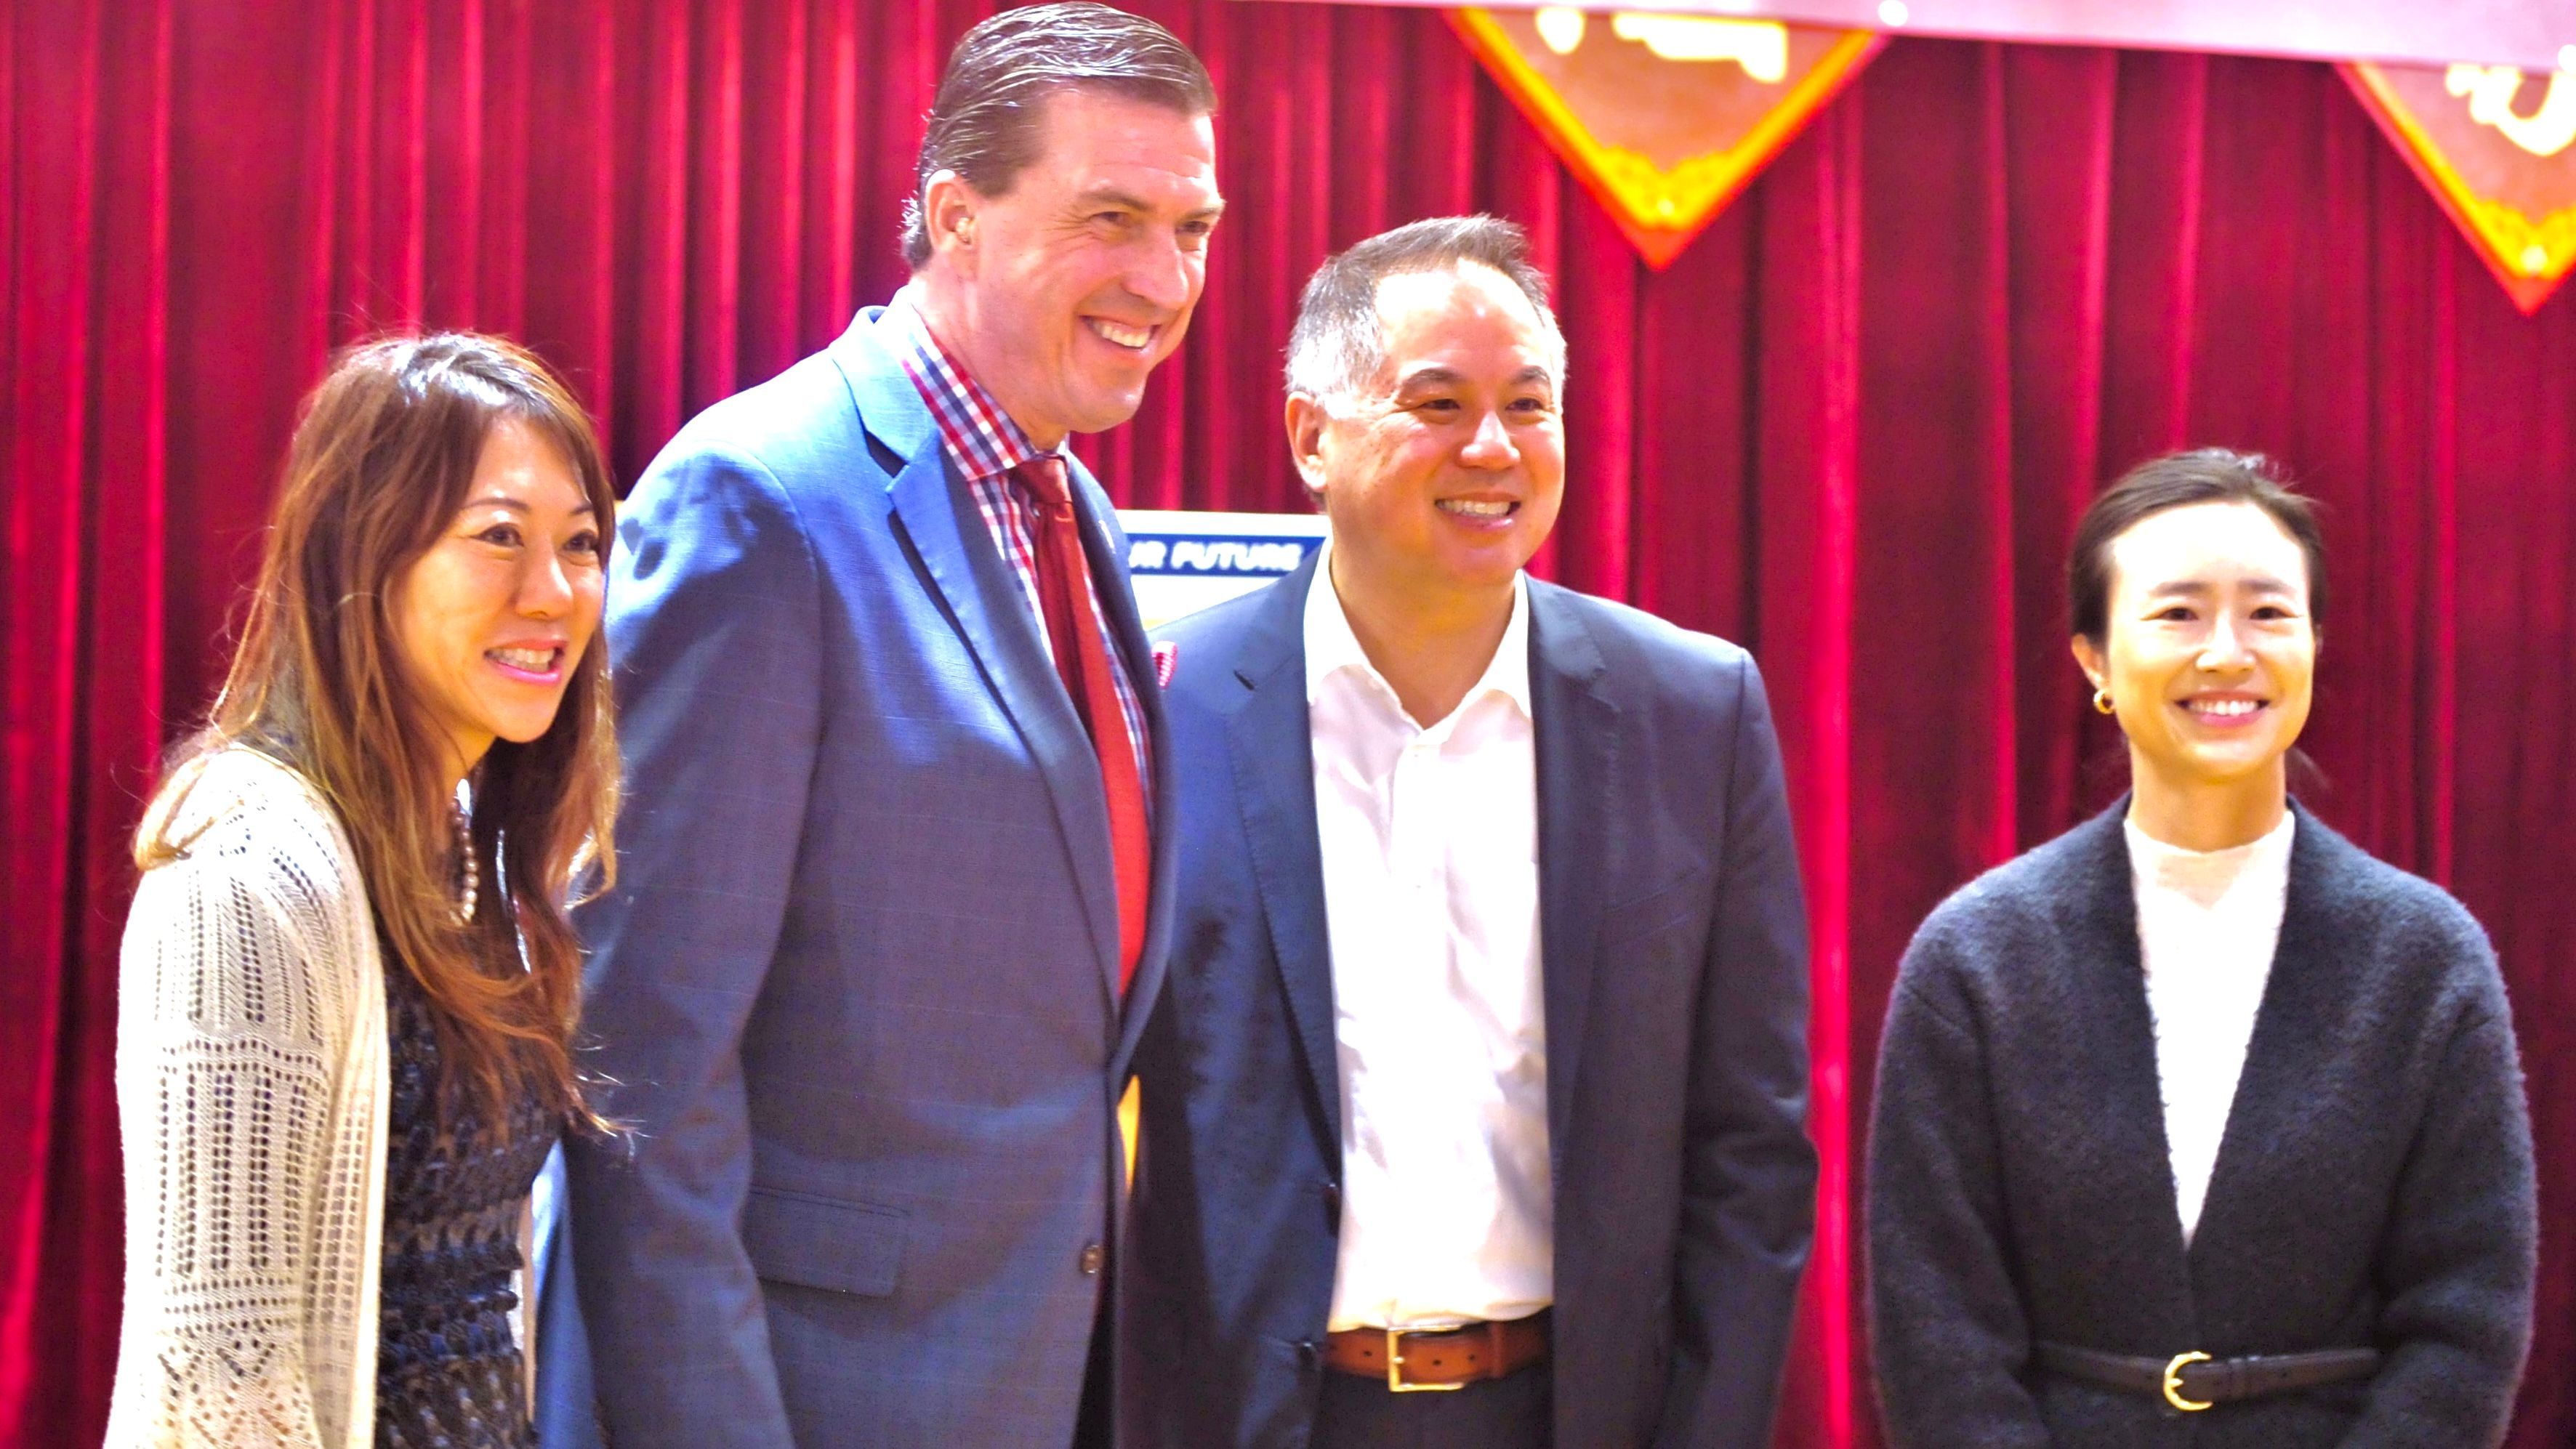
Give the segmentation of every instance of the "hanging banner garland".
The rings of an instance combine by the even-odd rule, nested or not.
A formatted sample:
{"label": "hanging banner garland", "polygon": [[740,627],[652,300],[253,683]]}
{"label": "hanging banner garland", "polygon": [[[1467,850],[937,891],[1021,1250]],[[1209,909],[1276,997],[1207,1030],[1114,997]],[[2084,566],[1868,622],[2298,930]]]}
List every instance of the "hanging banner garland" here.
{"label": "hanging banner garland", "polygon": [[1879,49],[1885,37],[1866,30],[1826,29],[1774,21],[1549,7],[1531,10],[1449,10],[1451,23],[1488,72],[1607,211],[1650,266],[1667,266]]}
{"label": "hanging banner garland", "polygon": [[2440,68],[2348,62],[2338,67],[2358,98],[2459,226],[2523,313],[2535,313],[2576,265],[2576,71],[2533,73],[2510,67],[2462,63]]}
{"label": "hanging banner garland", "polygon": [[[1873,31],[1731,16],[1545,9],[1451,9],[1447,18],[1470,50],[1652,266],[1666,267],[1873,57],[1886,38]],[[2345,60],[2337,69],[2523,312],[2535,312],[2576,267],[2576,67],[2566,63],[2553,72],[2469,61],[2438,66]],[[2018,37],[2041,42],[2076,38],[2059,17]],[[1906,6],[1888,3],[1877,12],[1883,23],[1905,24]],[[1723,8],[1776,8],[1760,1],[1730,0]]]}

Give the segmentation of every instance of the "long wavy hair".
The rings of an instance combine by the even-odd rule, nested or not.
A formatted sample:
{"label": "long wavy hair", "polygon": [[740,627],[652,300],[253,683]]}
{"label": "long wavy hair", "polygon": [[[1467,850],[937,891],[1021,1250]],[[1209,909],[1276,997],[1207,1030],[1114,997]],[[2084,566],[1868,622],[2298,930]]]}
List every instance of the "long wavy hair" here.
{"label": "long wavy hair", "polygon": [[299,771],[334,809],[355,853],[383,948],[427,995],[440,1050],[439,1118],[447,1124],[470,1102],[496,1122],[511,1102],[531,1093],[575,1125],[596,1127],[571,1056],[582,961],[569,916],[577,887],[604,890],[613,877],[617,772],[605,630],[595,633],[574,668],[550,728],[528,744],[496,740],[470,777],[469,847],[480,883],[470,916],[460,913],[454,805],[445,788],[443,737],[402,661],[390,609],[403,574],[439,539],[466,497],[487,436],[507,420],[550,442],[581,483],[606,548],[617,498],[596,435],[583,409],[535,357],[508,342],[463,332],[373,341],[345,352],[309,399],[292,442],[236,653],[207,723],[173,750],[134,847],[145,870],[180,853],[167,825],[206,757],[233,746],[256,749]]}

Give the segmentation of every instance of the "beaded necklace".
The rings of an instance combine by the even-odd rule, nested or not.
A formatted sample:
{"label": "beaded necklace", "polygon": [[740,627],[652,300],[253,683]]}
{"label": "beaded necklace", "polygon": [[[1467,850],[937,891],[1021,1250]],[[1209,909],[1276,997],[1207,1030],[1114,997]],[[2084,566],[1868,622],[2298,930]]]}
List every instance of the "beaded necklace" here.
{"label": "beaded necklace", "polygon": [[451,804],[451,822],[455,840],[457,867],[455,872],[458,900],[458,919],[460,923],[470,923],[474,916],[479,894],[479,868],[475,855],[469,817],[461,802]]}

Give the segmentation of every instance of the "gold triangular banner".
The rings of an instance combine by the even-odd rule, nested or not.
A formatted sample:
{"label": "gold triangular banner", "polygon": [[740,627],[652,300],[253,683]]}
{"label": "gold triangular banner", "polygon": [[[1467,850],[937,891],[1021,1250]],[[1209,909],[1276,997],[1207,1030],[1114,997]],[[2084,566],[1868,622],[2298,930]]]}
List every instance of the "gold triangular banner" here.
{"label": "gold triangular banner", "polygon": [[2576,265],[2576,72],[2528,73],[2509,67],[2458,63],[2442,69],[2347,61],[2338,67],[2363,105],[2435,195],[2521,310],[2529,315],[2542,305]]}
{"label": "gold triangular banner", "polygon": [[1817,28],[1772,21],[1550,7],[1534,10],[1452,9],[1451,23],[1489,72],[1653,267],[1665,267],[1875,54],[1884,38],[1870,31]]}

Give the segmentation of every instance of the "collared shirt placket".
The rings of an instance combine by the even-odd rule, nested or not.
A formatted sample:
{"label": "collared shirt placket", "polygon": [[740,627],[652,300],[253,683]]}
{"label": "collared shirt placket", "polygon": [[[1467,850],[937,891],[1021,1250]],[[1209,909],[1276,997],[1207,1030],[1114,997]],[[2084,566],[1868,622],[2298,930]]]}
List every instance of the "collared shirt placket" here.
{"label": "collared shirt placket", "polygon": [[[1438,1327],[1477,1317],[1516,1317],[1550,1301],[1545,1244],[1550,1204],[1530,1199],[1530,1156],[1545,1153],[1545,1118],[1525,1090],[1544,1052],[1536,989],[1534,763],[1514,666],[1526,656],[1522,599],[1486,677],[1449,716],[1422,730],[1364,656],[1320,575],[1308,603],[1309,705],[1345,1108],[1344,1232],[1331,1319],[1335,1326]],[[1497,810],[1497,789],[1519,803]]]}
{"label": "collared shirt placket", "polygon": [[[1403,1001],[1400,1019],[1419,1031],[1441,1031],[1443,1013],[1436,986],[1445,973],[1446,907],[1439,890],[1440,831],[1426,804],[1434,761],[1428,737],[1389,699],[1401,744],[1391,761],[1386,788],[1390,850],[1400,897],[1392,914],[1403,943],[1390,959],[1398,965],[1392,985]],[[1443,1245],[1425,1238],[1440,1216],[1431,1202],[1409,1201],[1403,1221],[1413,1229],[1403,1262],[1408,1266],[1437,1262]],[[1431,1100],[1442,1084],[1419,1079],[1435,1056],[1426,1052],[1407,1059],[1407,1076],[1415,1079],[1415,1100]],[[1405,1161],[1441,1161],[1446,1144],[1418,1140],[1404,1144]],[[1416,1274],[1398,1272],[1389,1280],[1405,1284],[1398,1299],[1419,1302],[1426,1296]],[[1431,1175],[1414,1170],[1399,1179],[1418,1197],[1435,1189]],[[1388,1321],[1402,1326],[1409,1317],[1397,1312]]]}

